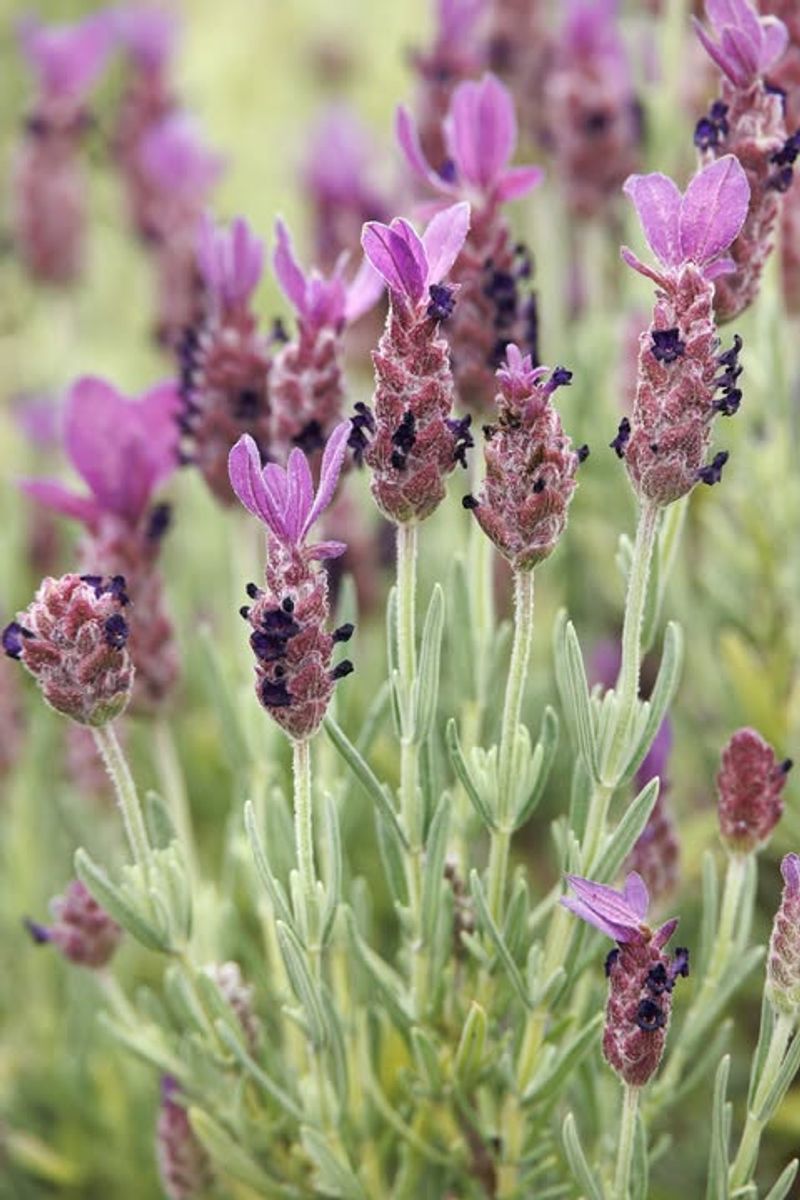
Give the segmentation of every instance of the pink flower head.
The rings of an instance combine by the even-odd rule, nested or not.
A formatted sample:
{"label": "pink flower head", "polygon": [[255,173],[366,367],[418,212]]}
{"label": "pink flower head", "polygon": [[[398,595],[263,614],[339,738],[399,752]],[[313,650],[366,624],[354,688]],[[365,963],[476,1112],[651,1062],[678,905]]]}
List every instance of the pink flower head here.
{"label": "pink flower head", "polygon": [[191,198],[201,204],[201,198],[209,192],[219,179],[224,167],[223,157],[208,148],[203,141],[196,122],[185,113],[175,112],[162,119],[143,138],[139,152],[140,165],[152,183],[169,193],[174,192]]}
{"label": "pink flower head", "polygon": [[19,23],[19,34],[22,51],[37,79],[39,87],[45,97],[56,100],[82,101],[104,69],[112,44],[113,30],[107,14],[101,12],[74,24],[44,26],[30,16]]}
{"label": "pink flower head", "polygon": [[405,298],[416,308],[427,295],[429,288],[440,283],[450,271],[462,247],[469,228],[470,218],[470,205],[463,202],[446,209],[433,217],[421,238],[406,220],[396,217],[389,226],[376,222],[370,222],[365,225],[362,234],[362,244],[366,257],[385,282],[391,292]]}
{"label": "pink flower head", "polygon": [[[331,502],[342,467],[350,431],[350,422],[342,422],[333,431],[325,447],[322,460],[319,486],[314,494],[311,471],[305,454],[298,447],[291,451],[286,470],[271,462],[262,468],[259,451],[252,437],[244,434],[232,449],[229,458],[229,475],[234,492],[245,508],[265,524],[276,540],[288,549],[303,548],[305,540],[313,525]],[[336,557],[343,553],[346,547],[342,542],[327,541],[309,547],[309,557],[317,559]]]}
{"label": "pink flower head", "polygon": [[102,514],[111,513],[135,525],[144,513],[157,486],[167,478],[177,466],[178,428],[175,420],[180,404],[176,386],[170,382],[159,384],[138,398],[128,398],[100,378],[88,376],[78,379],[69,390],[63,416],[64,441],[70,461],[89,487],[91,496],[80,495],[54,481],[33,479],[23,481],[22,486],[26,493],[59,512],[94,526]]}
{"label": "pink flower head", "polygon": [[550,373],[550,368],[543,366],[534,366],[531,354],[524,355],[518,346],[512,343],[507,346],[505,359],[496,372],[496,376],[504,391],[510,399],[520,401],[530,394],[540,380]]}
{"label": "pink flower head", "polygon": [[540,182],[543,172],[539,167],[509,167],[517,142],[517,125],[511,93],[497,78],[487,72],[479,82],[466,81],[455,87],[445,123],[445,133],[449,159],[441,173],[434,170],[424,156],[416,126],[410,112],[402,105],[396,113],[396,133],[399,144],[412,171],[437,191],[452,196],[476,194],[483,200],[507,201],[524,195]]}
{"label": "pink flower head", "polygon": [[216,226],[207,213],[203,219],[198,236],[197,257],[200,270],[208,289],[224,308],[231,308],[245,305],[260,282],[264,263],[264,242],[254,235],[246,221],[240,217],[235,219],[227,229]]}
{"label": "pink flower head", "polygon": [[327,108],[312,134],[304,177],[309,190],[326,201],[337,203],[359,202],[363,194],[364,186],[363,182],[374,154],[367,132],[357,115],[347,107],[340,105]]}
{"label": "pink flower head", "polygon": [[560,32],[559,42],[561,51],[575,60],[602,57],[619,69],[624,76],[628,75],[628,63],[616,22],[618,7],[617,0],[570,0],[566,7],[566,17]]}
{"label": "pink flower head", "polygon": [[99,969],[106,966],[115,953],[123,934],[122,929],[95,900],[81,881],[73,880],[62,895],[55,898],[50,905],[54,920],[52,925],[44,926],[32,921],[25,922],[36,943],[53,943],[68,961],[88,968]]}
{"label": "pink flower head", "polygon": [[[698,266],[706,278],[711,279],[735,268],[732,260],[723,256],[742,228],[748,210],[750,191],[745,172],[734,155],[726,155],[697,172],[682,196],[674,181],[661,173],[630,176],[622,188],[634,204],[649,246],[667,273],[674,274],[688,261]],[[621,254],[629,266],[660,283],[662,276],[640,262],[626,246]]]}
{"label": "pink flower head", "polygon": [[795,853],[789,853],[783,859],[780,867],[784,882],[784,886],[780,905],[774,919],[767,960],[767,992],[772,1003],[778,1010],[796,1018],[800,1005],[800,857]]}
{"label": "pink flower head", "polygon": [[339,330],[346,324],[353,324],[376,303],[383,289],[383,284],[367,261],[363,262],[350,284],[346,284],[342,274],[347,256],[341,257],[331,276],[327,278],[314,269],[307,273],[303,271],[295,257],[289,232],[283,221],[278,219],[276,223],[277,242],[273,257],[274,270],[282,290],[294,308],[301,322],[316,330],[326,326]]}
{"label": "pink flower head", "polygon": [[649,895],[643,880],[637,873],[633,872],[627,876],[622,891],[618,891],[606,885],[568,874],[567,881],[576,893],[575,897],[562,897],[561,904],[565,907],[615,941],[623,943],[639,939],[648,930],[645,919],[649,903]]}
{"label": "pink flower head", "polygon": [[176,12],[169,8],[158,4],[129,3],[118,7],[113,17],[117,36],[132,60],[143,69],[154,71],[160,69],[173,56],[179,28]]}
{"label": "pink flower head", "polygon": [[755,7],[746,0],[706,0],[705,11],[716,40],[707,32],[697,19],[693,18],[694,30],[707,52],[735,87],[747,88],[768,70],[784,54],[788,41],[788,31],[783,22],[775,16],[761,17]]}
{"label": "pink flower head", "polygon": [[782,795],[792,763],[790,759],[778,761],[773,749],[755,730],[745,727],[735,732],[723,750],[716,780],[718,795],[718,814],[722,839],[733,853],[750,854],[766,843],[783,813]]}

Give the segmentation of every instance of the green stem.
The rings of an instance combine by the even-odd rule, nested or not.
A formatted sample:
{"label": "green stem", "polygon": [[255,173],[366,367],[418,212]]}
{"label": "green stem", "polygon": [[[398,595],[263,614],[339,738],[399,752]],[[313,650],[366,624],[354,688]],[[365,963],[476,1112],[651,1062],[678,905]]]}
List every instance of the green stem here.
{"label": "green stem", "polygon": [[316,902],[316,876],[313,839],[313,819],[311,783],[310,742],[306,739],[292,742],[293,758],[293,797],[296,856],[305,908],[305,919],[306,935],[310,942],[314,940],[315,932],[312,928]]}
{"label": "green stem", "polygon": [[498,763],[497,830],[492,831],[488,872],[488,899],[491,913],[496,920],[501,920],[504,898],[511,832],[514,816],[512,801],[516,794],[515,783],[516,752],[517,738],[532,641],[534,614],[534,572],[517,570],[514,575],[514,636],[505,695]]}
{"label": "green stem", "polygon": [[418,747],[414,738],[413,692],[416,675],[416,574],[418,543],[416,524],[397,525],[397,646],[402,715],[400,801],[402,823],[409,843],[409,850],[405,860],[405,871],[411,923],[411,969],[415,1011],[420,1017],[424,1010],[427,987],[427,974],[421,911],[424,814],[418,791]]}
{"label": "green stem", "polygon": [[613,1193],[614,1200],[629,1200],[630,1192],[630,1180],[640,1089],[626,1084],[624,1090],[624,1098],[619,1137],[617,1159]]}
{"label": "green stem", "polygon": [[135,862],[146,871],[150,860],[151,850],[136,786],[112,724],[92,728],[95,741],[115,789],[131,854]]}
{"label": "green stem", "polygon": [[729,857],[722,903],[717,932],[702,986],[691,1004],[679,1039],[654,1092],[653,1101],[655,1107],[673,1094],[680,1080],[687,1056],[694,1052],[696,1039],[696,1027],[703,1019],[729,965],[735,948],[737,917],[741,904],[742,893],[746,879],[749,856],[733,854]]}
{"label": "green stem", "polygon": [[765,1124],[757,1115],[774,1083],[783,1061],[794,1026],[794,1018],[786,1013],[780,1013],[774,1027],[770,1046],[753,1100],[753,1107],[748,1111],[745,1126],[736,1156],[730,1170],[729,1188],[731,1192],[746,1185],[752,1177],[757,1161],[761,1135]]}
{"label": "green stem", "polygon": [[617,697],[615,731],[603,768],[603,777],[610,785],[616,785],[638,699],[641,661],[641,640],[651,563],[657,530],[659,509],[654,505],[645,501],[641,507],[629,577],[623,628],[621,666],[616,688]]}

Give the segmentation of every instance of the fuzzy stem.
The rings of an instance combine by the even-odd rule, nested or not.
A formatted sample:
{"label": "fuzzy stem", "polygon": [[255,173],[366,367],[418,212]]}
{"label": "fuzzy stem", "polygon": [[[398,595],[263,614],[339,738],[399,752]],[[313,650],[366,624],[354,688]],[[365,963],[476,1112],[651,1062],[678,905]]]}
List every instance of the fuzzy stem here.
{"label": "fuzzy stem", "polygon": [[630,1192],[630,1177],[632,1164],[634,1141],[640,1089],[626,1084],[624,1090],[624,1100],[621,1120],[613,1194],[614,1200],[629,1200]]}
{"label": "fuzzy stem", "polygon": [[402,714],[400,804],[402,821],[409,843],[409,851],[404,862],[411,922],[411,970],[415,1012],[418,1017],[423,1014],[427,989],[427,972],[423,942],[421,903],[422,895],[423,813],[418,791],[418,746],[414,739],[412,704],[416,671],[416,574],[418,543],[417,526],[413,523],[397,525],[397,644]]}
{"label": "fuzzy stem", "polygon": [[96,744],[114,786],[131,854],[135,862],[146,870],[150,861],[151,849],[136,786],[123,751],[113,728],[113,723],[91,728]]}
{"label": "fuzzy stem", "polygon": [[316,877],[313,838],[313,819],[311,787],[310,743],[307,739],[292,742],[293,758],[293,788],[295,841],[297,862],[306,910],[306,931],[309,941],[313,940],[312,925],[316,899]]}
{"label": "fuzzy stem", "polygon": [[644,502],[641,507],[629,577],[623,628],[621,666],[616,688],[617,706],[615,731],[603,769],[604,780],[614,786],[617,781],[638,698],[641,661],[641,640],[651,563],[657,530],[659,509],[651,503]]}
{"label": "fuzzy stem", "polygon": [[516,571],[514,575],[514,637],[505,695],[498,764],[497,830],[492,831],[488,872],[488,899],[491,913],[496,920],[501,921],[505,889],[511,832],[514,816],[511,803],[516,761],[516,747],[523,697],[531,650],[534,614],[534,575],[532,571]]}
{"label": "fuzzy stem", "polygon": [[786,1013],[780,1013],[774,1027],[768,1053],[754,1097],[752,1109],[748,1111],[745,1125],[737,1153],[730,1170],[729,1187],[731,1194],[738,1188],[744,1187],[751,1179],[757,1162],[761,1135],[765,1124],[757,1115],[775,1081],[783,1061],[794,1026],[794,1018]]}

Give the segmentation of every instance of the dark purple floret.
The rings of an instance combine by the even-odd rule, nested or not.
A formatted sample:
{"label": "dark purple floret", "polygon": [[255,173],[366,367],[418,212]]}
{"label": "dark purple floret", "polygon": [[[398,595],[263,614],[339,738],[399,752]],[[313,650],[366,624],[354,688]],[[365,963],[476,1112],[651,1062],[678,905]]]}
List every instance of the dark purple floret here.
{"label": "dark purple floret", "polygon": [[331,672],[331,679],[338,680],[343,678],[354,672],[354,665],[350,660],[345,659],[335,666]]}
{"label": "dark purple floret", "polygon": [[463,467],[467,467],[466,451],[474,446],[474,442],[470,429],[472,419],[470,414],[460,419],[453,418],[446,421],[447,426],[456,437],[453,453],[453,459]]}
{"label": "dark purple floret", "polygon": [[711,464],[706,465],[698,470],[698,480],[703,482],[710,486],[715,484],[721,481],[722,474],[722,470],[729,457],[728,451],[720,451],[715,456]]}
{"label": "dark purple floret", "polygon": [[777,152],[770,157],[770,162],[780,166],[790,166],[794,164],[800,152],[800,129],[784,141],[783,147]]}
{"label": "dark purple floret", "polygon": [[21,657],[23,646],[23,638],[34,638],[34,634],[16,621],[12,621],[4,629],[2,635],[2,646],[5,653],[10,658],[17,659]]}
{"label": "dark purple floret", "polygon": [[306,455],[310,455],[316,451],[323,448],[325,444],[325,437],[319,420],[313,419],[306,424],[300,432],[293,439],[293,444],[299,447]]}
{"label": "dark purple floret", "polygon": [[275,661],[283,657],[286,652],[286,643],[289,638],[284,635],[254,631],[250,638],[250,645],[257,658],[263,662]]}
{"label": "dark purple floret", "polygon": [[446,158],[442,163],[438,170],[439,176],[447,183],[455,183],[457,178],[457,171],[455,163],[451,158]]}
{"label": "dark purple floret", "polygon": [[607,954],[604,965],[604,969],[606,977],[609,977],[614,964],[617,960],[619,956],[619,949],[615,947]]}
{"label": "dark purple floret", "polygon": [[104,624],[104,634],[106,642],[109,646],[115,649],[122,649],[125,645],[128,639],[129,631],[127,623],[122,615],[118,613],[107,618]]}
{"label": "dark purple floret", "polygon": [[266,632],[275,634],[285,638],[293,637],[300,631],[300,627],[290,614],[281,608],[268,611],[262,621],[262,629]]}
{"label": "dark purple floret", "polygon": [[479,502],[472,494],[467,494],[462,499],[462,507],[468,510],[473,510],[479,508]]}
{"label": "dark purple floret", "polygon": [[558,365],[553,371],[550,381],[551,388],[554,390],[557,388],[570,385],[573,378],[573,372],[568,369]]}
{"label": "dark purple floret", "polygon": [[653,344],[652,352],[657,361],[664,363],[671,363],[684,354],[685,350],[685,344],[680,338],[677,327],[664,330],[653,330],[651,334]]}
{"label": "dark purple floret", "polygon": [[146,537],[149,541],[156,542],[161,540],[169,528],[172,520],[172,509],[170,504],[165,501],[154,506],[149,517],[146,532]]}
{"label": "dark purple floret", "polygon": [[590,455],[590,449],[588,444],[584,444],[577,448],[576,452],[579,463],[583,463]]}
{"label": "dark purple floret", "polygon": [[766,187],[781,194],[786,194],[792,185],[793,179],[793,166],[784,166],[770,176],[766,183]]}
{"label": "dark purple floret", "polygon": [[354,630],[354,625],[351,623],[346,623],[333,630],[332,639],[335,643],[346,643],[352,637]]}
{"label": "dark purple floret", "polygon": [[730,130],[727,118],[728,107],[722,101],[715,101],[712,105],[708,116],[700,119],[697,123],[694,134],[694,145],[703,152],[719,146]]}
{"label": "dark purple floret", "polygon": [[413,412],[407,410],[397,428],[391,436],[392,444],[396,447],[391,456],[391,465],[398,470],[405,469],[407,456],[413,447],[416,440],[415,419]]}
{"label": "dark purple floret", "polygon": [[615,452],[619,458],[624,458],[626,444],[629,440],[631,433],[631,427],[629,418],[625,417],[621,420],[616,436],[609,445]]}
{"label": "dark purple floret", "polygon": [[635,1018],[636,1025],[645,1032],[654,1032],[664,1027],[667,1019],[663,1010],[654,1000],[645,999],[639,1002]]}
{"label": "dark purple floret", "polygon": [[375,418],[369,407],[363,402],[359,401],[354,406],[356,415],[351,418],[351,428],[348,440],[348,445],[353,452],[354,461],[358,467],[362,466],[364,453],[369,443],[368,434],[372,434],[375,429]]}
{"label": "dark purple floret", "polygon": [[51,940],[51,935],[48,928],[26,917],[23,922],[24,926],[34,942],[38,945],[48,944]]}
{"label": "dark purple floret", "polygon": [[261,688],[261,699],[265,706],[270,707],[290,707],[292,700],[285,683],[281,680],[273,681],[268,679],[264,679]]}
{"label": "dark purple floret", "polygon": [[430,285],[429,292],[430,300],[427,309],[428,317],[440,322],[444,321],[451,316],[455,306],[455,294],[453,289],[441,284]]}
{"label": "dark purple floret", "polygon": [[715,402],[714,408],[722,415],[727,416],[733,416],[738,410],[740,406],[742,398],[742,393],[740,389],[736,388],[727,388],[721,398]]}
{"label": "dark purple floret", "polygon": [[253,582],[249,582],[246,586],[246,593],[250,599],[256,600],[261,594],[261,589]]}

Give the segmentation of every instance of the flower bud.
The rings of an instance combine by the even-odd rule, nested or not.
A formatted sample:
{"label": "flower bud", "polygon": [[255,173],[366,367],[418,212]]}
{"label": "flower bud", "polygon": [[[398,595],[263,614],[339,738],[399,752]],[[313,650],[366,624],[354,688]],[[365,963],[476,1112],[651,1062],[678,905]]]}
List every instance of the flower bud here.
{"label": "flower bud", "polygon": [[231,960],[221,964],[211,964],[205,969],[208,976],[215,982],[221,993],[235,1014],[244,1034],[245,1042],[250,1053],[256,1054],[261,1040],[261,1023],[253,1008],[254,987],[244,982],[239,964]]}
{"label": "flower bud", "polygon": [[110,961],[122,937],[122,930],[96,901],[82,882],[74,880],[69,885],[63,895],[54,899],[50,905],[54,920],[51,926],[42,926],[32,922],[27,923],[34,940],[41,943],[48,942],[55,944],[66,959],[73,963],[95,969],[103,967]]}
{"label": "flower bud", "polygon": [[58,579],[44,578],[31,606],[4,629],[2,636],[3,649],[9,657],[20,659],[37,681],[47,703],[57,711],[83,725],[100,726],[120,716],[129,701],[134,672],[126,647],[128,627],[123,611],[128,601],[122,576],[107,578],[67,574]]}
{"label": "flower bud", "polygon": [[784,884],[780,905],[775,917],[770,941],[766,972],[768,996],[774,1008],[791,1015],[796,1015],[800,1009],[800,857],[793,852],[783,858],[781,868]]}
{"label": "flower bud", "polygon": [[743,727],[734,734],[723,751],[716,781],[718,792],[718,814],[722,840],[731,852],[741,854],[752,853],[766,843],[783,812],[782,792],[792,763],[789,758],[779,763],[771,746],[753,729]]}
{"label": "flower bud", "polygon": [[163,1189],[169,1200],[193,1200],[204,1195],[212,1184],[213,1176],[209,1158],[192,1129],[186,1110],[177,1098],[180,1092],[179,1082],[169,1075],[162,1078],[162,1097],[156,1132],[156,1149],[159,1173]]}

